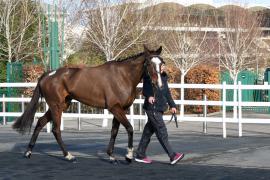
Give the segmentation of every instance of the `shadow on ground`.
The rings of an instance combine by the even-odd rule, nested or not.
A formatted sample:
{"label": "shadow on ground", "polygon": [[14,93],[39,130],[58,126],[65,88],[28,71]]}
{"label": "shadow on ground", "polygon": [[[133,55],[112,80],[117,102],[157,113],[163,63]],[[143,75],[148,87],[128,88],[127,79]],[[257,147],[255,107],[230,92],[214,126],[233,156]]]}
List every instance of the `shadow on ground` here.
{"label": "shadow on ground", "polygon": [[142,179],[149,180],[153,179],[157,180],[160,179],[164,180],[175,179],[205,179],[209,180],[214,179],[253,179],[270,179],[270,170],[247,168],[242,168],[218,166],[196,165],[184,161],[174,166],[165,163],[155,162],[151,165],[147,165],[134,162],[130,164],[128,164],[122,159],[118,165],[112,165],[103,156],[99,156],[98,153],[89,158],[82,157],[78,157],[78,163],[71,163],[64,160],[61,156],[44,154],[34,154],[31,159],[27,159],[23,158],[21,153],[2,152],[0,155],[1,164],[0,179],[18,179],[22,180],[27,179],[77,179],[75,180],[84,179],[100,179],[98,180],[107,179],[126,179],[130,180],[135,179],[137,180]]}

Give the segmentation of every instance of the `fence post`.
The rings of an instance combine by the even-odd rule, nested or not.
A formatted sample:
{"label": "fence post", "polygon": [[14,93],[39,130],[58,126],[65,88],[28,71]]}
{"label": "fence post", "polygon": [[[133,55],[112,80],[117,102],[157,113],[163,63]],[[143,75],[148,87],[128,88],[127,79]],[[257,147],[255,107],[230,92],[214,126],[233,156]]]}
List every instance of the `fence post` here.
{"label": "fence post", "polygon": [[61,112],[61,121],[60,130],[63,131],[64,129],[64,125],[63,112]]}
{"label": "fence post", "polygon": [[[24,95],[21,95],[22,100],[21,105],[21,109],[22,115],[24,113],[25,109],[24,102],[23,97],[24,99]],[[34,121],[33,121],[35,124],[35,119],[36,119],[34,116]]]}
{"label": "fence post", "polygon": [[[22,114],[23,113],[25,109],[24,102],[23,100],[22,100],[21,105],[22,109],[21,107],[22,110]],[[24,95],[21,95],[21,98],[23,99],[24,97]]]}
{"label": "fence post", "polygon": [[81,128],[81,115],[80,117],[81,113],[81,103],[78,101],[77,105],[78,103],[78,115],[79,113],[78,122],[78,129],[80,132]]}
{"label": "fence post", "polygon": [[145,111],[145,119],[144,123],[145,125],[148,121],[148,117]]}
{"label": "fence post", "polygon": [[207,131],[207,123],[206,119],[207,115],[207,107],[206,103],[207,101],[207,97],[205,93],[203,96],[203,97],[205,104],[203,107],[203,116],[205,119],[205,121],[203,123],[203,131],[206,135]]}
{"label": "fence post", "polygon": [[134,130],[134,105],[132,104],[130,108],[130,122]]}
{"label": "fence post", "polygon": [[[139,131],[141,132],[143,127],[141,126],[143,126],[142,123],[142,119],[139,119]],[[141,117],[142,113],[142,103],[139,103],[139,114]],[[142,95],[139,95],[139,99],[141,100],[142,99]]]}
{"label": "fence post", "polygon": [[[5,94],[3,94],[3,100],[2,105],[3,113],[7,112],[6,111],[5,103],[6,105],[5,100]],[[4,114],[3,119],[3,125],[6,125],[6,118]]]}
{"label": "fence post", "polygon": [[238,112],[239,110],[238,119],[238,125],[239,133],[239,137],[242,137],[242,92],[241,85],[241,81],[238,81]]}
{"label": "fence post", "polygon": [[[50,133],[51,131],[51,123],[49,121],[46,126],[47,130],[47,133]],[[49,108],[48,107],[47,103],[45,102],[46,103],[45,110],[45,114],[47,112]]]}
{"label": "fence post", "polygon": [[[263,102],[265,99],[266,103],[267,101],[270,102],[270,89],[266,89],[265,91],[264,89],[264,95],[267,93],[268,94],[267,99],[265,98],[263,98]],[[264,84],[264,86],[270,85],[270,83],[265,81]],[[270,108],[269,106],[267,112],[270,113]],[[270,81],[270,79],[267,80]],[[269,73],[270,73],[270,72],[269,71]],[[268,92],[266,92],[266,91],[267,91]]]}
{"label": "fence post", "polygon": [[105,118],[104,118],[102,123],[102,127],[107,127],[108,125],[108,118],[107,118],[109,113],[107,109],[104,109],[104,114]]}
{"label": "fence post", "polygon": [[236,82],[233,86],[233,120],[236,121],[237,119],[237,80]]}
{"label": "fence post", "polygon": [[[180,98],[181,102],[180,107],[180,118],[183,118],[184,116],[184,101],[183,103],[184,99],[184,87],[181,87],[180,92]],[[181,84],[182,86],[184,85],[182,84]]]}
{"label": "fence post", "polygon": [[223,134],[223,138],[226,138],[227,137],[226,130],[226,81],[223,82],[222,91],[222,99],[223,97],[222,102],[222,118]]}
{"label": "fence post", "polygon": [[[268,83],[265,85],[270,85],[270,72],[268,71],[267,75],[268,73]],[[270,102],[270,89],[268,89],[268,102]],[[268,109],[268,113],[270,113],[270,106]]]}

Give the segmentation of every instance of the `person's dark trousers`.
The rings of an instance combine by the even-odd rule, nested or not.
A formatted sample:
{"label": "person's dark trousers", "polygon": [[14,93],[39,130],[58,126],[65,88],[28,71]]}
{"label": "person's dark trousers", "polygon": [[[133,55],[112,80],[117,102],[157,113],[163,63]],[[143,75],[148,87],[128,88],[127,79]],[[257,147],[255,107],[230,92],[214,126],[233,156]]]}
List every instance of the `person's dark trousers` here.
{"label": "person's dark trousers", "polygon": [[137,153],[137,157],[139,158],[143,158],[146,156],[145,153],[146,150],[148,145],[150,142],[151,136],[155,133],[159,141],[163,148],[171,159],[175,156],[175,154],[172,149],[170,145],[168,140],[168,136],[167,129],[163,120],[163,113],[149,110],[146,111],[148,117],[148,121],[145,126],[143,132],[142,137],[138,146]]}

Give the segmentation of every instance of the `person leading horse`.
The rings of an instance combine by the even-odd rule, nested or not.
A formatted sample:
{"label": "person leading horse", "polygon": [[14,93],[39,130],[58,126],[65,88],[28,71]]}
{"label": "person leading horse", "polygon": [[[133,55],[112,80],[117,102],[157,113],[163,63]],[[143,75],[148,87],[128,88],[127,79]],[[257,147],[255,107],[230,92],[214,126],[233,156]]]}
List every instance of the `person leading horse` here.
{"label": "person leading horse", "polygon": [[14,129],[23,134],[31,129],[36,111],[39,104],[39,98],[43,96],[49,107],[48,111],[41,117],[39,118],[24,156],[30,158],[38,136],[42,128],[49,122],[53,122],[53,127],[52,131],[63,153],[65,159],[72,161],[77,160],[66,148],[62,139],[60,128],[62,112],[68,108],[73,98],[87,105],[99,108],[107,109],[114,115],[113,119],[111,132],[111,136],[107,151],[111,162],[115,162],[116,160],[113,154],[115,141],[119,128],[120,123],[124,126],[128,135],[128,148],[126,156],[126,160],[130,162],[133,158],[133,129],[126,116],[125,112],[132,104],[135,99],[136,93],[136,88],[146,70],[149,74],[153,82],[159,82],[160,74],[160,70],[157,71],[156,59],[160,57],[162,46],[153,52],[144,46],[144,52],[138,54],[123,60],[108,62],[96,67],[76,68],[70,68],[64,67],[54,71],[44,73],[39,79],[31,100],[23,114],[19,117],[13,125]]}

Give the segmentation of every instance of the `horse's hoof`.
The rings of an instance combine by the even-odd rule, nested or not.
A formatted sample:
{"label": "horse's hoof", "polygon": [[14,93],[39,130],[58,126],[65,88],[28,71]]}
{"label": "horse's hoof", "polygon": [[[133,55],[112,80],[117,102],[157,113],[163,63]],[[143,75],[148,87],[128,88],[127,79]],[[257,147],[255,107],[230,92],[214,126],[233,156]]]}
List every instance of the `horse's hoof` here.
{"label": "horse's hoof", "polygon": [[118,165],[119,163],[119,162],[114,156],[110,156],[109,159],[110,163],[114,165]]}
{"label": "horse's hoof", "polygon": [[129,163],[131,163],[133,158],[133,148],[127,148],[127,152],[128,152],[125,157],[126,161]]}
{"label": "horse's hoof", "polygon": [[32,154],[32,152],[31,151],[27,151],[24,153],[24,157],[28,159],[30,159],[30,158]]}
{"label": "horse's hoof", "polygon": [[78,162],[77,158],[74,157],[74,158],[69,159],[65,158],[66,161],[73,163],[77,163]]}
{"label": "horse's hoof", "polygon": [[110,163],[114,165],[118,165],[119,163],[119,161],[117,160],[110,160]]}
{"label": "horse's hoof", "polygon": [[76,163],[77,161],[76,157],[75,157],[68,152],[69,153],[65,156],[65,160],[70,161],[68,162]]}
{"label": "horse's hoof", "polygon": [[133,160],[127,157],[125,157],[125,160],[129,163],[133,162],[131,161]]}
{"label": "horse's hoof", "polygon": [[73,159],[69,160],[70,162],[74,163],[78,163],[78,162],[77,158],[74,157]]}

